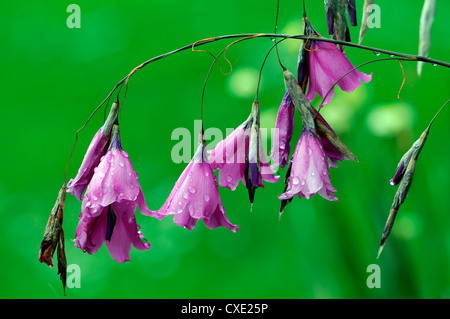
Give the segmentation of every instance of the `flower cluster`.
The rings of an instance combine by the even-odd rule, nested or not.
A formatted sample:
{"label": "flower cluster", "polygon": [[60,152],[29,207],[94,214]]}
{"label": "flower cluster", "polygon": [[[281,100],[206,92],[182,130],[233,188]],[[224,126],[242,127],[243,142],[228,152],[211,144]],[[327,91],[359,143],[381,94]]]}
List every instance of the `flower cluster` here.
{"label": "flower cluster", "polygon": [[[130,253],[133,246],[140,251],[150,249],[150,243],[144,239],[136,220],[135,212],[138,207],[141,214],[159,219],[172,215],[174,223],[191,231],[200,219],[210,229],[221,226],[236,233],[238,226],[231,223],[227,216],[219,194],[219,185],[235,191],[241,181],[248,191],[250,207],[253,205],[256,189],[265,187],[263,182],[278,183],[279,177],[274,174],[278,167],[287,168],[284,191],[279,197],[282,202],[280,217],[284,207],[296,196],[309,198],[317,193],[327,200],[336,201],[335,190],[331,183],[329,167],[337,167],[337,162],[347,159],[357,161],[356,157],[340,140],[327,122],[310,104],[317,92],[323,99],[322,107],[331,101],[335,83],[345,91],[351,92],[363,82],[371,81],[371,77],[356,70],[352,72],[353,66],[337,46],[316,40],[321,37],[313,28],[305,14],[303,20],[304,34],[311,37],[300,46],[298,61],[297,78],[287,70],[283,72],[286,91],[281,102],[275,125],[276,136],[269,155],[274,160],[271,166],[264,152],[260,128],[260,106],[257,99],[253,102],[248,118],[212,150],[207,151],[203,128],[195,154],[176,182],[166,201],[159,210],[153,211],[148,208],[135,171],[127,153],[122,148],[118,123],[119,103],[114,101],[106,121],[92,139],[77,174],[67,185],[67,192],[82,201],[80,219],[75,236],[75,247],[90,254],[96,253],[104,243],[113,259],[120,263],[130,260]],[[294,129],[294,115],[296,108],[300,113],[304,125],[292,157],[290,144]],[[42,259],[50,263],[51,249]]]}
{"label": "flower cluster", "polygon": [[[367,75],[356,70],[341,50],[334,44],[315,40],[313,39],[320,36],[313,28],[308,18],[304,14],[303,19],[303,28],[304,34],[310,37],[307,42],[302,44],[299,51],[297,79],[288,70],[284,71],[286,91],[281,102],[276,121],[275,127],[278,133],[270,153],[274,161],[273,167],[279,166],[283,168],[288,165],[286,175],[284,192],[278,197],[282,200],[280,211],[280,217],[286,205],[296,196],[309,198],[318,192],[325,199],[333,201],[338,200],[334,195],[336,191],[330,182],[329,167],[337,167],[337,162],[346,159],[357,161],[356,157],[340,140],[327,122],[311,105],[316,93],[320,95],[323,100],[320,107],[330,103],[334,93],[334,85],[336,84],[344,91],[351,92],[363,82],[371,81],[371,75]],[[289,161],[290,149],[290,143],[294,128],[294,111],[296,107],[300,111],[303,123],[303,129],[291,159]]]}

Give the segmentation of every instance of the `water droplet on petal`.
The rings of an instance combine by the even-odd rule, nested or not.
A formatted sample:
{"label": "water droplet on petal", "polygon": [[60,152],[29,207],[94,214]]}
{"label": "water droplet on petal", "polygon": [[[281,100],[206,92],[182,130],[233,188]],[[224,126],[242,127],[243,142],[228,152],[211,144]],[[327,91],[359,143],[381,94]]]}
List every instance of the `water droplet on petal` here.
{"label": "water droplet on petal", "polygon": [[207,202],[211,199],[210,198],[208,194],[205,194],[203,197],[204,201]]}
{"label": "water droplet on petal", "polygon": [[204,172],[203,170],[204,176],[209,176],[209,171],[208,170],[204,170]]}
{"label": "water droplet on petal", "polygon": [[110,155],[107,159],[108,162],[111,163],[113,162],[115,157],[113,156],[115,155],[111,154]]}
{"label": "water droplet on petal", "polygon": [[121,162],[118,164],[122,167],[124,167],[124,163],[122,162]]}
{"label": "water droplet on petal", "polygon": [[188,194],[186,191],[183,195],[184,200],[185,199],[188,199]]}
{"label": "water droplet on petal", "polygon": [[188,189],[191,194],[195,194],[196,192],[196,188],[194,187],[189,187],[189,189]]}
{"label": "water droplet on petal", "polygon": [[179,214],[184,210],[181,208],[179,208],[177,211],[178,215]]}
{"label": "water droplet on petal", "polygon": [[305,185],[305,181],[303,179],[300,183],[302,186]]}
{"label": "water droplet on petal", "polygon": [[86,207],[90,207],[91,206],[91,202],[89,200],[86,204]]}
{"label": "water droplet on petal", "polygon": [[298,177],[294,177],[292,180],[293,185],[298,185],[299,183],[299,178]]}
{"label": "water droplet on petal", "polygon": [[375,51],[374,51],[374,53],[377,57],[378,56],[382,53]]}
{"label": "water droplet on petal", "polygon": [[122,155],[127,158],[129,157],[127,153],[126,152],[122,150]]}
{"label": "water droplet on petal", "polygon": [[98,199],[94,194],[93,199],[94,201],[98,200]]}
{"label": "water droplet on petal", "polygon": [[327,175],[328,174],[328,170],[325,168],[324,167],[322,171],[323,175]]}
{"label": "water droplet on petal", "polygon": [[308,148],[308,155],[311,155],[312,154],[312,150],[309,146]]}
{"label": "water droplet on petal", "polygon": [[226,179],[227,181],[227,182],[231,183],[233,181],[233,177],[230,175],[228,175]]}

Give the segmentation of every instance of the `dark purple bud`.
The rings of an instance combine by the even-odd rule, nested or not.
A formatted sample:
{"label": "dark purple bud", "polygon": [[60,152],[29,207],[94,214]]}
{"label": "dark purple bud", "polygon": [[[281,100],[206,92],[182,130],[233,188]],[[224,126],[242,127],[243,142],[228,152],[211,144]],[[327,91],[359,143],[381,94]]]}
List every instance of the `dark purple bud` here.
{"label": "dark purple bud", "polygon": [[333,12],[331,8],[328,8],[326,13],[327,19],[328,30],[330,35],[334,34],[334,17]]}
{"label": "dark purple bud", "polygon": [[105,240],[110,242],[113,232],[116,222],[116,216],[110,205],[108,208],[107,218],[106,231]]}
{"label": "dark purple bud", "polygon": [[353,26],[357,26],[356,9],[355,1],[353,0],[349,0],[348,3],[347,7],[349,15],[350,23]]}
{"label": "dark purple bud", "polygon": [[397,185],[401,180],[404,174],[405,170],[404,161],[402,161],[398,167],[396,172],[393,178],[390,180],[390,184],[393,185]]}
{"label": "dark purple bud", "polygon": [[249,163],[249,167],[250,179],[253,187],[255,188],[259,187],[259,171],[258,164],[256,163]]}
{"label": "dark purple bud", "polygon": [[345,41],[350,42],[351,42],[351,39],[350,34],[348,26],[345,31]]}

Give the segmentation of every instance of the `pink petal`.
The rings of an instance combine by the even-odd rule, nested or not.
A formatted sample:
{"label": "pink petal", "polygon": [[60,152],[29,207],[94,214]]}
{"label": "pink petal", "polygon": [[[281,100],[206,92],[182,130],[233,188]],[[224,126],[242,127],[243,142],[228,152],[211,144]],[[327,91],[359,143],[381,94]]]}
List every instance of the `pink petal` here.
{"label": "pink petal", "polygon": [[333,84],[339,80],[337,84],[341,89],[347,92],[351,92],[357,87],[361,87],[361,81],[365,83],[369,82],[373,76],[362,73],[358,70],[354,70],[349,73],[340,79],[345,74],[354,68],[354,67],[344,54],[332,43],[313,41],[311,45],[311,50],[309,54],[310,83],[306,97],[311,102],[314,98],[317,92],[323,99],[329,90],[330,90],[322,105],[328,104],[331,100],[334,94]]}
{"label": "pink petal", "polygon": [[94,173],[94,168],[98,166],[101,158],[106,153],[109,141],[110,136],[102,134],[102,129],[99,129],[93,138],[87,150],[77,174],[74,179],[71,179],[68,184],[68,188],[67,192],[71,194],[76,196],[77,199],[81,201],[83,193],[90,181]]}

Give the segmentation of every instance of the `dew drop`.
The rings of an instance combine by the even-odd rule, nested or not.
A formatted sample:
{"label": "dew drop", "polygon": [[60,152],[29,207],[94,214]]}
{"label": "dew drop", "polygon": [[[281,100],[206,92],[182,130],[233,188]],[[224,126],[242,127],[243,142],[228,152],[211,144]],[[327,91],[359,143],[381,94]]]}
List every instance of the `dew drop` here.
{"label": "dew drop", "polygon": [[86,204],[86,207],[90,207],[91,206],[91,202],[89,200]]}
{"label": "dew drop", "polygon": [[300,181],[299,181],[298,177],[294,177],[292,181],[293,185],[298,185]]}
{"label": "dew drop", "polygon": [[95,201],[99,200],[98,199],[94,194],[93,199]]}
{"label": "dew drop", "polygon": [[114,161],[114,156],[112,153],[107,159],[108,162],[111,163]]}
{"label": "dew drop", "polygon": [[124,196],[124,193],[120,193],[119,196],[122,197]]}
{"label": "dew drop", "polygon": [[311,176],[315,176],[315,173],[313,172],[311,172]]}
{"label": "dew drop", "polygon": [[204,201],[207,202],[211,199],[210,198],[208,194],[205,194],[203,197]]}
{"label": "dew drop", "polygon": [[126,152],[122,150],[122,155],[127,158],[129,157],[127,153]]}
{"label": "dew drop", "polygon": [[204,172],[203,170],[204,176],[209,176],[209,174],[210,174],[208,170],[204,170]]}
{"label": "dew drop", "polygon": [[305,181],[303,179],[300,183],[302,186],[305,185]]}
{"label": "dew drop", "polygon": [[312,150],[309,146],[308,148],[308,155],[311,155],[312,154]]}
{"label": "dew drop", "polygon": [[374,53],[376,56],[380,56],[381,53],[376,51],[374,51]]}
{"label": "dew drop", "polygon": [[327,173],[327,169],[324,168],[322,171],[323,175],[327,175],[328,171]]}
{"label": "dew drop", "polygon": [[122,167],[124,167],[124,163],[122,162],[121,162],[118,164]]}
{"label": "dew drop", "polygon": [[105,176],[105,173],[101,172],[100,171],[99,176],[102,180]]}
{"label": "dew drop", "polygon": [[191,194],[195,194],[196,192],[196,188],[194,187],[189,187],[189,189],[188,189]]}
{"label": "dew drop", "polygon": [[436,66],[438,65],[435,63],[431,65]]}
{"label": "dew drop", "polygon": [[181,208],[179,208],[177,211],[178,215],[179,214],[184,210]]}
{"label": "dew drop", "polygon": [[183,195],[184,200],[185,199],[188,199],[188,194],[186,191]]}
{"label": "dew drop", "polygon": [[230,175],[228,175],[226,179],[227,181],[227,182],[231,183],[233,181],[233,177]]}

